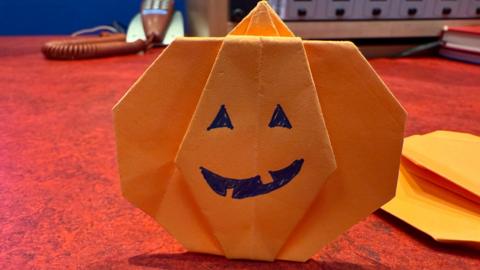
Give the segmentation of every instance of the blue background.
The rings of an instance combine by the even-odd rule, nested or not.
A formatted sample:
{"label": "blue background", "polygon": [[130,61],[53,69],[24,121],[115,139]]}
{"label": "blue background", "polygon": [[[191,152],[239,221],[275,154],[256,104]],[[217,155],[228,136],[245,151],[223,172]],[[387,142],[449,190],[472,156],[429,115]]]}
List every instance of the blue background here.
{"label": "blue background", "polygon": [[[141,0],[0,0],[0,35],[29,35],[52,34],[70,34],[75,31],[82,29],[104,24],[111,25],[113,21],[117,21],[126,27],[133,16],[139,11]],[[184,11],[184,0],[176,0],[177,9]]]}

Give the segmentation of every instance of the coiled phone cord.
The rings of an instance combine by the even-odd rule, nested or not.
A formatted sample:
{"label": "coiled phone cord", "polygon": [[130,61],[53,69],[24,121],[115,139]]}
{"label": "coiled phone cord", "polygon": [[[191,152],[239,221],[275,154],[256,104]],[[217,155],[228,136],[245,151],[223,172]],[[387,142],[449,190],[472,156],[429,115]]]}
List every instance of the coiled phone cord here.
{"label": "coiled phone cord", "polygon": [[91,38],[75,38],[67,40],[60,40],[48,42],[42,46],[42,52],[47,59],[64,60],[70,60],[96,58],[117,55],[133,54],[142,51],[144,51],[152,47],[153,41],[153,37],[149,37],[146,41],[140,40],[128,43],[124,34],[113,34],[104,36]]}

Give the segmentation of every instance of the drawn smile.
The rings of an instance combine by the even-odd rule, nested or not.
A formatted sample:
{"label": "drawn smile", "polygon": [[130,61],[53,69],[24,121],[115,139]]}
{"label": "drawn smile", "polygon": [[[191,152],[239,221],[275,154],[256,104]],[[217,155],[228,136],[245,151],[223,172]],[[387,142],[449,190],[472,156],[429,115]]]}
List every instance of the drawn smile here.
{"label": "drawn smile", "polygon": [[233,189],[232,199],[241,199],[266,194],[282,187],[289,183],[301,170],[304,161],[302,158],[294,161],[288,166],[282,169],[275,171],[268,171],[274,181],[266,184],[263,184],[259,175],[250,178],[242,179],[227,178],[217,174],[201,166],[200,170],[204,178],[213,191],[219,195],[226,196],[227,192],[227,189]]}

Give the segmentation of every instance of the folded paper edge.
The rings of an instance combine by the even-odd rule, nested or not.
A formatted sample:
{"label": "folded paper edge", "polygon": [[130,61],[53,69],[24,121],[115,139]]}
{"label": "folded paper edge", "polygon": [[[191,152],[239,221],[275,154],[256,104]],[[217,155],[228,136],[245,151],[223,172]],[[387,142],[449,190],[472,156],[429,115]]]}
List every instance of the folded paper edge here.
{"label": "folded paper edge", "polygon": [[[267,25],[277,33],[272,36],[294,37],[293,33],[270,6],[267,1],[259,1],[256,7],[233,28],[227,35],[257,35],[250,31],[256,27],[256,21],[254,20],[255,16],[268,16],[268,21],[271,22]],[[266,25],[261,25],[264,27]]]}

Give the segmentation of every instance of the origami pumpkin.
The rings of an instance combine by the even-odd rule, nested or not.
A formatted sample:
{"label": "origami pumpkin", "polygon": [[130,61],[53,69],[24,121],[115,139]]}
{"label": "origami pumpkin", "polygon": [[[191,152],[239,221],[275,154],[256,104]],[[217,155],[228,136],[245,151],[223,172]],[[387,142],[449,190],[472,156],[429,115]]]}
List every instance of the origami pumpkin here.
{"label": "origami pumpkin", "polygon": [[266,2],[262,1],[226,38],[180,38],[173,42],[148,69],[114,108],[119,168],[123,194],[128,200],[154,218],[190,251],[224,255],[229,258],[245,258],[271,261],[275,259],[305,261],[319,249],[352,225],[384,204],[394,195],[403,135],[405,112],[352,43],[338,42],[303,41],[292,33]]}

